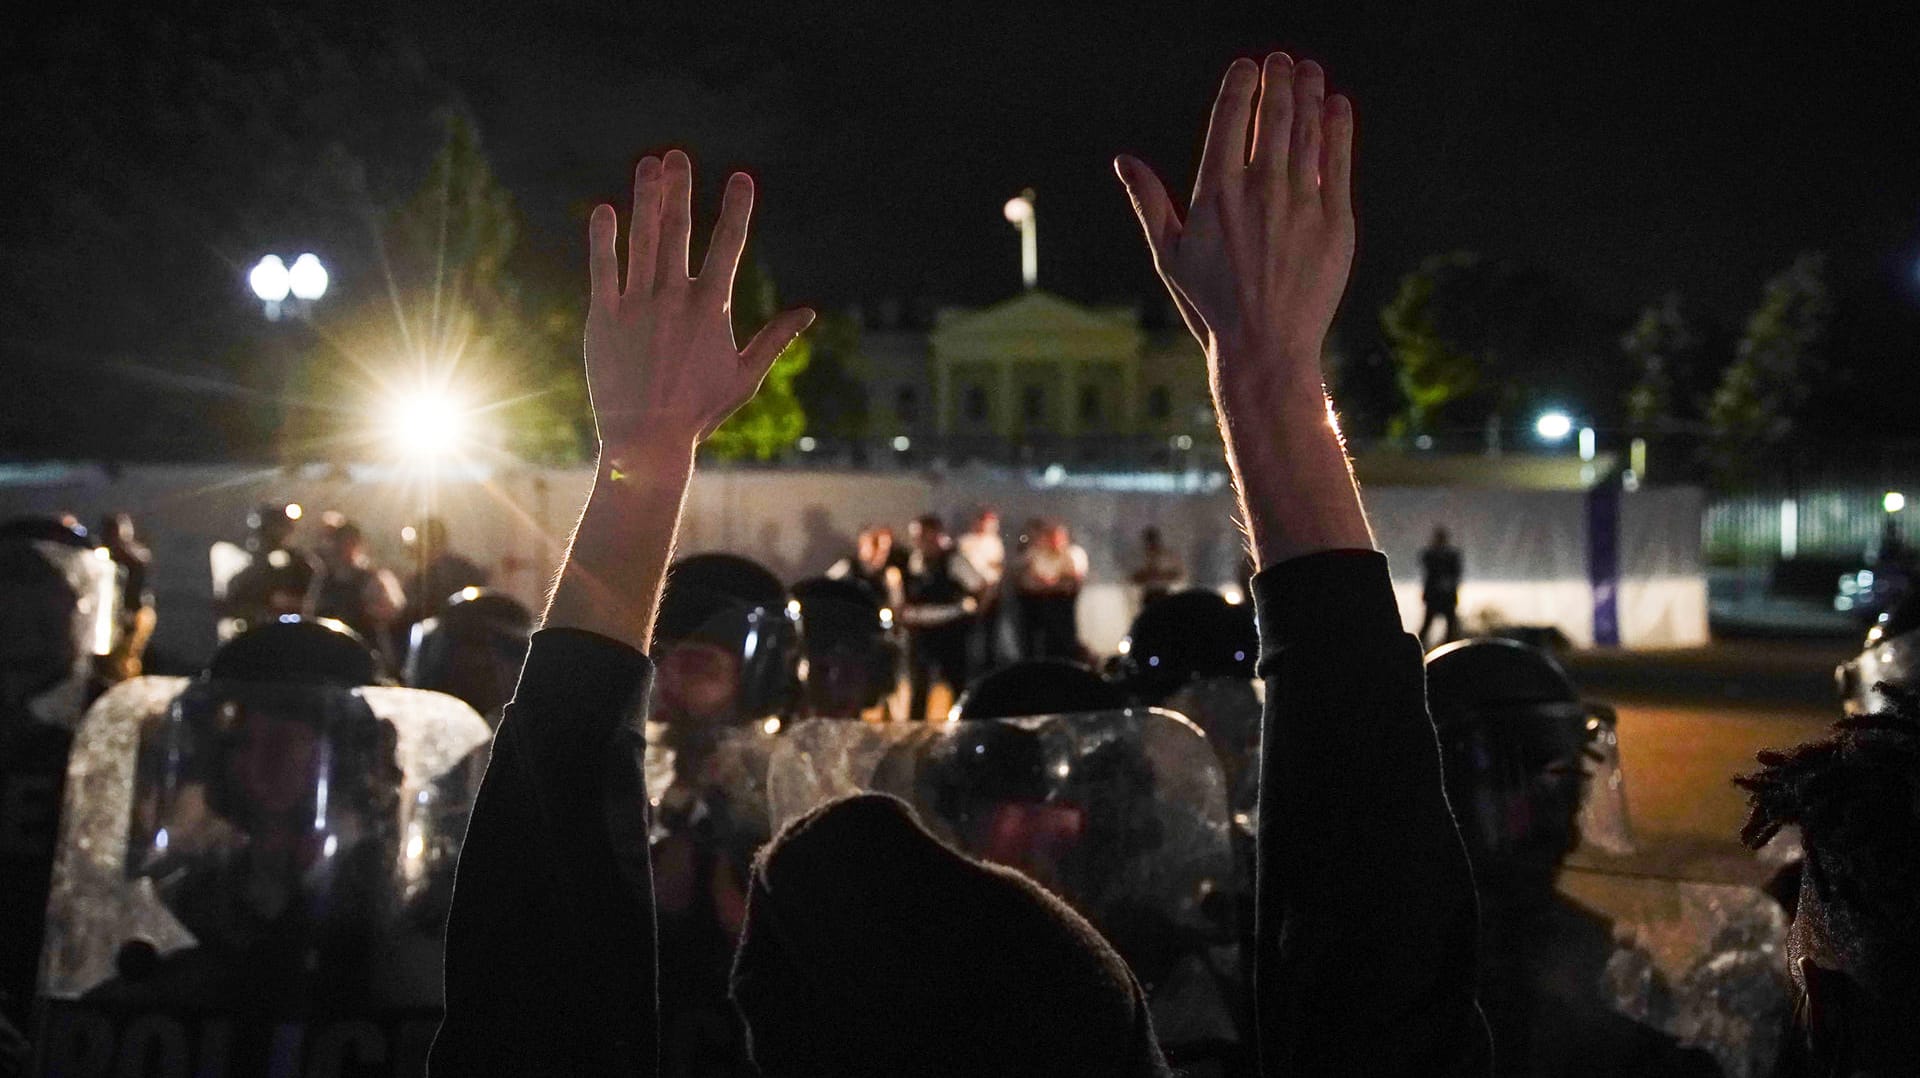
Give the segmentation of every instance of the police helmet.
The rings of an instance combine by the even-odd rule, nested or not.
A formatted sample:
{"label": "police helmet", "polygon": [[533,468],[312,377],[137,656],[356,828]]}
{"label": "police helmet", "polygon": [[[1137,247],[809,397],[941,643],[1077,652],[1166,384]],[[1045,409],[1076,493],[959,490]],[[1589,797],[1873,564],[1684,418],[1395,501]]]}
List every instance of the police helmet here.
{"label": "police helmet", "polygon": [[1124,691],[1087,667],[1067,660],[1021,660],[972,681],[953,707],[951,717],[958,721],[1122,710],[1129,704]]}
{"label": "police helmet", "polygon": [[793,588],[804,628],[803,652],[807,660],[806,696],[810,712],[827,717],[854,717],[854,713],[878,705],[898,688],[901,652],[892,637],[893,613],[878,603],[870,589],[853,580],[818,577],[797,583]]}
{"label": "police helmet", "polygon": [[446,692],[467,701],[484,716],[494,720],[511,695],[524,662],[535,619],[528,607],[504,593],[470,586],[454,594],[438,614],[413,625],[404,679],[410,687]]}
{"label": "police helmet", "polygon": [[1156,704],[1195,678],[1226,676],[1253,679],[1259,644],[1253,608],[1245,604],[1233,604],[1211,589],[1196,588],[1169,595],[1147,606],[1134,621],[1122,643],[1117,673],[1122,683],[1141,703]]}
{"label": "police helmet", "polygon": [[740,663],[737,716],[741,721],[791,713],[798,692],[801,631],[800,609],[774,574],[754,561],[731,554],[707,553],[679,559],[670,569],[657,617],[654,638],[656,656],[677,643],[700,642],[729,651]]}
{"label": "police helmet", "polygon": [[1597,822],[1625,842],[1624,787],[1619,774],[1614,717],[1610,709],[1586,703],[1563,668],[1546,651],[1507,639],[1472,639],[1439,647],[1427,657],[1428,700],[1440,735],[1449,796],[1480,874],[1497,888],[1548,885],[1561,860],[1581,841],[1583,829]]}
{"label": "police helmet", "polygon": [[333,685],[347,688],[379,683],[378,659],[363,639],[343,622],[325,618],[310,619],[291,615],[248,629],[220,646],[206,669],[206,677],[223,682],[267,682]]}

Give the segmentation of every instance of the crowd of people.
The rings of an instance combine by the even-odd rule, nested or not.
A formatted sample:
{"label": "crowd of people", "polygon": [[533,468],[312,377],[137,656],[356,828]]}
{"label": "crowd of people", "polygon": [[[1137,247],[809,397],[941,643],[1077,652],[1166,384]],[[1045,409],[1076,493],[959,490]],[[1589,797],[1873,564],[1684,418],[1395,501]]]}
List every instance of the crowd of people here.
{"label": "crowd of people", "polygon": [[[1742,1068],[1740,1050],[1611,1005],[1612,932],[1554,886],[1571,851],[1627,835],[1615,725],[1545,652],[1514,641],[1425,642],[1404,630],[1321,379],[1320,350],[1351,266],[1351,107],[1315,64],[1277,54],[1231,65],[1214,106],[1198,182],[1183,213],[1144,163],[1115,161],[1160,278],[1205,351],[1252,563],[1243,602],[1197,588],[1154,528],[1140,534],[1139,613],[1118,656],[1097,663],[1076,628],[1089,559],[1061,520],[1026,521],[1009,551],[995,510],[979,508],[956,536],[937,515],[861,529],[854,552],[820,576],[790,583],[743,555],[673,553],[697,443],[751,395],[812,313],[785,312],[739,350],[728,315],[754,184],[731,176],[703,267],[690,274],[692,164],[678,150],[639,161],[623,271],[614,211],[591,217],[587,371],[601,451],[595,481],[542,614],[503,595],[427,521],[409,580],[373,561],[359,526],[329,511],[310,554],[296,505],[263,505],[218,600],[224,641],[195,679],[137,679],[154,622],[147,554],[125,517],[90,534],[71,519],[22,519],[0,528],[0,919],[0,1073],[307,1073],[478,1075],[1587,1075],[1920,1074],[1920,700],[1900,689],[1817,744],[1760,758],[1744,840],[1758,847],[1793,827],[1805,854],[1782,879],[1787,951],[1732,938],[1686,987],[1691,1000],[1781,998],[1739,1016],[1779,1046],[1763,1071]],[[1440,531],[1422,556],[1427,620],[1452,640],[1463,558]]]}

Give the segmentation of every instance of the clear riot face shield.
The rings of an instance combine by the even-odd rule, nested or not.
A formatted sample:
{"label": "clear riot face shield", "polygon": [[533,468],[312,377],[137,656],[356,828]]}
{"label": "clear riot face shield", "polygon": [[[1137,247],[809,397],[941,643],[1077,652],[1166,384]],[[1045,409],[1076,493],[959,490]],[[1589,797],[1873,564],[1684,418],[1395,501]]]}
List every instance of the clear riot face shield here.
{"label": "clear riot face shield", "polygon": [[1229,804],[1235,824],[1250,833],[1257,832],[1261,727],[1264,699],[1264,683],[1244,677],[1207,677],[1193,679],[1171,694],[1158,706],[1186,717],[1200,729],[1219,758],[1224,772]]}
{"label": "clear riot face shield", "polygon": [[[487,726],[469,706],[452,697],[410,689],[139,678],[115,688],[90,709],[75,738],[41,969],[41,1074],[340,1073],[418,1074],[440,1007],[441,937],[458,847],[480,776]],[[285,1070],[287,1058],[308,1060],[308,1069]]]}
{"label": "clear riot face shield", "polygon": [[1232,1044],[1240,1038],[1239,971],[1232,920],[1233,863],[1226,789],[1220,763],[1199,730],[1178,715],[1158,710],[1138,709],[1103,713],[931,724],[878,725],[815,719],[792,728],[775,749],[767,777],[769,802],[775,828],[834,798],[865,790],[892,794],[907,802],[940,839],[969,855],[1019,869],[1072,905],[1111,941],[1146,987],[1161,1037],[1175,1055],[1182,1044]]}
{"label": "clear riot face shield", "polygon": [[1483,882],[1494,888],[1526,889],[1535,882],[1548,889],[1561,863],[1578,847],[1618,856],[1634,851],[1618,748],[1617,717],[1611,706],[1581,701],[1538,701],[1523,706],[1483,709],[1471,721],[1441,722],[1440,733],[1450,798]]}

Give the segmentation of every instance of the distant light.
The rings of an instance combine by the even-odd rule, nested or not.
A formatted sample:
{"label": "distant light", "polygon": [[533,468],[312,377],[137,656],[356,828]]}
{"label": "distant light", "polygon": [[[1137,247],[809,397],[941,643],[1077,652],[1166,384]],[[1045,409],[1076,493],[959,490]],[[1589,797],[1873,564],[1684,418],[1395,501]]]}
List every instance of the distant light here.
{"label": "distant light", "polygon": [[890,631],[894,626],[894,616],[893,611],[889,608],[882,608],[880,611],[880,620],[883,629]]}
{"label": "distant light", "polygon": [[762,727],[765,733],[769,735],[777,734],[781,728],[781,720],[777,717],[769,717],[763,722]]}
{"label": "distant light", "polygon": [[296,521],[300,520],[303,514],[303,507],[297,503],[290,503],[285,508],[284,512],[287,519],[291,521]]}
{"label": "distant light", "polygon": [[1123,637],[1119,642],[1117,648],[1117,653],[1122,656],[1128,655],[1131,650],[1131,637]]}
{"label": "distant light", "polygon": [[444,392],[422,391],[399,397],[391,403],[388,414],[388,434],[397,450],[407,458],[437,458],[457,451],[469,436],[471,424],[468,410],[463,404]]}
{"label": "distant light", "polygon": [[1536,433],[1543,441],[1558,442],[1567,438],[1573,429],[1572,419],[1563,412],[1549,412],[1538,416],[1535,425]]}
{"label": "distant light", "polygon": [[1016,196],[1006,203],[1003,211],[1007,221],[1016,225],[1022,224],[1032,219],[1034,214],[1034,203],[1024,196]]}
{"label": "distant light", "polygon": [[892,439],[892,447],[895,451],[905,452],[911,449],[911,440],[908,436],[901,435]]}
{"label": "distant light", "polygon": [[408,525],[401,528],[401,536],[403,543],[410,544],[414,543],[418,537],[418,531],[414,526]]}
{"label": "distant light", "polygon": [[302,253],[287,272],[288,289],[296,299],[311,301],[320,299],[327,290],[329,282],[328,272],[316,256],[310,253]]}
{"label": "distant light", "polygon": [[1888,491],[1883,498],[1883,508],[1885,512],[1891,514],[1900,512],[1905,508],[1906,500],[1903,493],[1898,491]]}
{"label": "distant light", "polygon": [[251,270],[248,277],[250,288],[258,298],[267,303],[278,303],[286,299],[291,289],[290,273],[287,267],[279,256],[270,254],[263,257]]}
{"label": "distant light", "polygon": [[1592,462],[1595,458],[1597,446],[1596,431],[1591,427],[1582,427],[1579,433],[1579,454],[1582,461]]}
{"label": "distant light", "polygon": [[803,436],[798,439],[797,446],[801,452],[812,452],[817,449],[818,443],[814,437],[810,436]]}
{"label": "distant light", "polygon": [[1185,434],[1176,435],[1174,441],[1175,448],[1183,451],[1192,449],[1194,442],[1193,438],[1189,435]]}
{"label": "distant light", "polygon": [[1416,449],[1424,451],[1433,449],[1434,444],[1434,440],[1431,435],[1424,434],[1417,436],[1414,443]]}
{"label": "distant light", "polygon": [[1245,594],[1243,589],[1240,585],[1233,583],[1228,583],[1220,586],[1219,591],[1226,602],[1232,605],[1239,605],[1245,602]]}
{"label": "distant light", "polygon": [[461,590],[460,594],[463,601],[471,601],[477,599],[481,594],[481,589],[473,586],[467,586]]}

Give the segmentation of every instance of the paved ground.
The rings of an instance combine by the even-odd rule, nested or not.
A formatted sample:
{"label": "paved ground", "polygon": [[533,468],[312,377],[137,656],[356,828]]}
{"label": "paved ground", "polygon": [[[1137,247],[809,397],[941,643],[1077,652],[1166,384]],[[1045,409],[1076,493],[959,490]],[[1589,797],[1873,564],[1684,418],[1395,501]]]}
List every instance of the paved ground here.
{"label": "paved ground", "polygon": [[1737,834],[1746,814],[1744,794],[1730,783],[1731,776],[1753,769],[1755,752],[1764,747],[1787,747],[1818,736],[1838,715],[1831,670],[1854,649],[1848,642],[1743,641],[1704,648],[1659,652],[1598,651],[1569,656],[1568,666],[1588,696],[1615,704],[1620,712],[1621,749],[1631,816],[1641,850],[1625,860],[1587,854],[1576,856],[1580,864],[1613,872],[1724,882],[1758,882],[1773,870],[1738,845]]}

